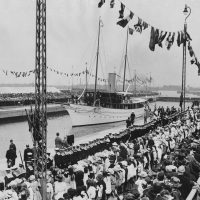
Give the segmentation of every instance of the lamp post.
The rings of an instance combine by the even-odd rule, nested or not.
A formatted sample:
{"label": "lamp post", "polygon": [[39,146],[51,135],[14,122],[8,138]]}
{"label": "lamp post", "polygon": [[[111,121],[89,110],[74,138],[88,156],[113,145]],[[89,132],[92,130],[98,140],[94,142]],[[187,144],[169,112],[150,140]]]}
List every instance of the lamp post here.
{"label": "lamp post", "polygon": [[182,72],[182,85],[181,96],[182,100],[181,111],[185,112],[185,97],[186,81],[186,54],[187,38],[187,18],[190,16],[191,12],[191,8],[188,6],[186,4],[183,12],[185,16],[186,14],[184,25],[184,33],[183,50],[183,55]]}

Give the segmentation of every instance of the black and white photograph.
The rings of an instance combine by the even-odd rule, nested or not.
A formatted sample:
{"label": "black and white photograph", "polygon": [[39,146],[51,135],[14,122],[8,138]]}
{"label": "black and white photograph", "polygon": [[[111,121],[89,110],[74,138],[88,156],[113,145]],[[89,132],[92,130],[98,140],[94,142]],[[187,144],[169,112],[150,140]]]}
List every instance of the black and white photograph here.
{"label": "black and white photograph", "polygon": [[200,200],[200,23],[200,0],[0,0],[0,200]]}

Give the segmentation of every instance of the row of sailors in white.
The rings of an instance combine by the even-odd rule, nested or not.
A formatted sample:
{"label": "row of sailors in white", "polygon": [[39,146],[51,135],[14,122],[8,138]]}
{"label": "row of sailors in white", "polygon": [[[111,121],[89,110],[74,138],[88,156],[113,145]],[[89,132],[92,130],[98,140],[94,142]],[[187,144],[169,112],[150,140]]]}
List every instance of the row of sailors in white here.
{"label": "row of sailors in white", "polygon": [[[106,150],[102,152],[97,153],[93,156],[89,156],[87,160],[83,160],[78,162],[78,164],[72,166],[76,171],[80,171],[78,170],[84,171],[84,167],[88,166],[88,162],[92,166],[92,170],[96,178],[104,171],[108,171],[107,172],[110,176],[104,177],[104,181],[106,184],[106,194],[110,194],[113,188],[117,187],[125,183],[125,171],[115,160],[115,165],[113,169],[109,168],[110,164],[109,155],[118,155],[118,151],[115,151],[118,147],[117,143],[113,143],[113,147],[111,151]],[[185,131],[185,137],[196,129],[192,124],[190,127],[184,126],[180,126],[181,122],[171,124],[168,129],[158,128],[157,133],[153,132],[149,137],[153,139],[156,147],[156,150],[154,147],[152,148],[154,155],[153,157],[159,162],[161,159],[163,152],[163,145],[169,146],[168,138],[171,138],[170,144],[170,148],[174,150],[176,143],[182,141],[183,137]],[[137,162],[133,156],[134,152],[132,143],[122,144],[122,145],[126,146],[129,154],[129,158],[131,162],[129,163],[125,160],[121,162],[122,166],[128,170],[127,179],[128,181],[133,177],[135,177],[138,172],[139,177],[136,183],[138,186],[138,190],[142,196],[143,190],[142,185],[145,177],[147,176],[144,170],[144,165],[148,162],[145,156],[143,156],[144,162],[139,161]],[[65,188],[65,192],[70,188],[76,189],[75,180],[68,179],[64,180],[68,183],[63,183],[63,187],[61,187],[60,183],[55,183],[55,194],[58,194],[61,188]],[[94,199],[96,196],[96,187],[90,186],[87,191],[88,195],[89,195],[89,199]],[[144,154],[142,153],[149,151],[146,148],[146,144],[140,146],[139,154]],[[89,173],[84,173],[84,185],[87,186],[87,182]],[[100,198],[103,188],[97,188],[98,192],[98,195]],[[172,170],[172,166],[167,166],[166,169],[168,171]],[[103,161],[102,157],[106,156],[105,160]],[[61,195],[56,195],[54,196],[58,197]]]}

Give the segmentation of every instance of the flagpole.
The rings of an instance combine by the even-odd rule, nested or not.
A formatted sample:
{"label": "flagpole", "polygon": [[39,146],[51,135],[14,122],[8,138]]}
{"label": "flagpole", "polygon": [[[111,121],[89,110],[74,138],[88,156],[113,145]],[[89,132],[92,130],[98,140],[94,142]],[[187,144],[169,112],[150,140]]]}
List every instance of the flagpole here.
{"label": "flagpole", "polygon": [[149,89],[151,92],[151,71],[150,74],[150,84]]}
{"label": "flagpole", "polygon": [[97,55],[96,62],[96,67],[95,80],[95,84],[94,99],[94,104],[95,106],[96,96],[97,82],[98,67],[98,63],[99,53],[99,47],[100,33],[101,20],[100,16],[99,18],[98,33],[98,42],[97,47],[97,51],[96,55],[97,53],[96,57]]}
{"label": "flagpole", "polygon": [[127,53],[128,39],[128,34],[129,26],[127,29],[126,45],[126,50],[125,55],[125,59],[124,72],[123,85],[123,93],[125,90],[125,85],[126,71],[126,67],[127,57]]}
{"label": "flagpole", "polygon": [[85,76],[86,80],[86,89],[85,89],[87,92],[87,61],[86,63],[86,78]]}
{"label": "flagpole", "polygon": [[134,84],[135,96],[136,98],[136,71],[135,69],[135,74],[134,81],[135,79]]}

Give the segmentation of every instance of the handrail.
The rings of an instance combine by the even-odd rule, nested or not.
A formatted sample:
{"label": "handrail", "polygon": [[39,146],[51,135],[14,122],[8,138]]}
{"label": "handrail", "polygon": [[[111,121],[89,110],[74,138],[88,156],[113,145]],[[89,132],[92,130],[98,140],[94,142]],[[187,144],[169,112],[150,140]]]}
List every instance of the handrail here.
{"label": "handrail", "polygon": [[[193,200],[194,197],[197,191],[197,189],[193,188],[192,189],[186,199],[187,200]],[[197,181],[197,184],[200,185],[200,176]]]}

